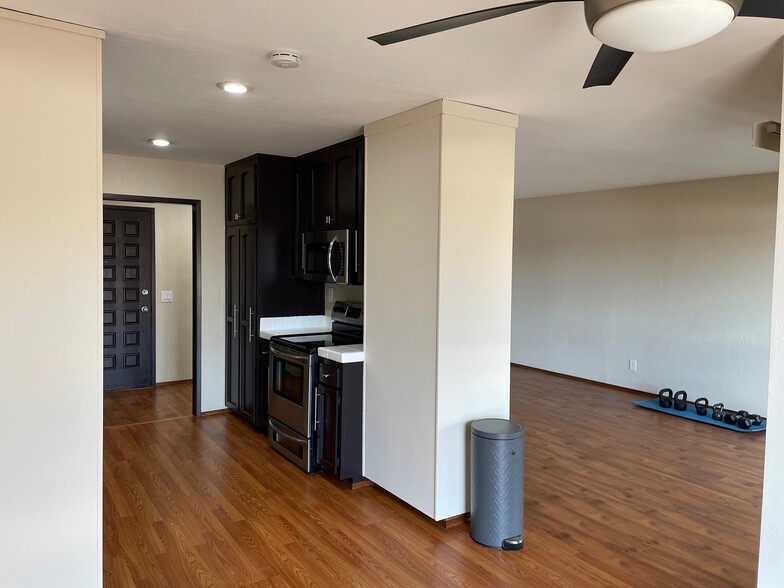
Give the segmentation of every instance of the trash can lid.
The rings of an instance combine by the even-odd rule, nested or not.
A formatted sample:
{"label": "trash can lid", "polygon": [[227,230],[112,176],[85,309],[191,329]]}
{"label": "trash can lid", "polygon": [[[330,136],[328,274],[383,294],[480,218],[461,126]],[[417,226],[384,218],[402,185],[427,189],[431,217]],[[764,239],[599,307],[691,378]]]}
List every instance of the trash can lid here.
{"label": "trash can lid", "polygon": [[476,420],[472,424],[472,434],[476,435],[483,438],[499,440],[509,440],[518,438],[524,436],[524,427],[520,424],[511,420],[494,418]]}

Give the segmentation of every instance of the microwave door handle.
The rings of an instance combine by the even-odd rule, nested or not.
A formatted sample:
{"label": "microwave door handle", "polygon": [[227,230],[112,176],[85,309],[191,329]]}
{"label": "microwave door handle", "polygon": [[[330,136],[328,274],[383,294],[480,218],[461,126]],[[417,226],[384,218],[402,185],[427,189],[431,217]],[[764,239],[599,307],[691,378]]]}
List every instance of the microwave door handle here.
{"label": "microwave door handle", "polygon": [[334,273],[332,266],[332,254],[335,243],[338,241],[338,237],[334,236],[330,242],[327,254],[327,263],[330,274],[332,278],[333,282],[337,283],[337,278]]}

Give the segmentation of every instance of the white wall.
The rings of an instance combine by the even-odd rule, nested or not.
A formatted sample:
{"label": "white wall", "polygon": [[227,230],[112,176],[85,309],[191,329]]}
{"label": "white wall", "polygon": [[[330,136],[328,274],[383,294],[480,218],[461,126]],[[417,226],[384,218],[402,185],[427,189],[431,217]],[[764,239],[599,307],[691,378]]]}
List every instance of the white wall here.
{"label": "white wall", "polygon": [[[766,413],[776,188],[776,173],[550,197],[516,201],[515,216],[512,362],[649,392],[666,387],[686,390],[691,400],[704,395],[712,402],[722,401],[730,408]],[[637,359],[638,372],[629,371],[629,359]]]}
{"label": "white wall", "polygon": [[[333,284],[326,284],[324,292],[325,304],[325,315],[330,316],[335,301],[357,302],[360,303],[364,302],[364,286]],[[330,300],[330,288],[332,291],[332,300]]]}
{"label": "white wall", "polygon": [[758,577],[758,587],[763,588],[777,588],[782,585],[784,574],[784,483],[784,173],[784,153],[780,161],[776,224],[776,230],[771,325],[768,403],[768,428],[766,432],[766,444]]}
{"label": "white wall", "polygon": [[224,166],[216,165],[105,154],[103,162],[104,168],[104,193],[190,199],[201,200],[202,312],[202,411],[225,409],[225,359],[224,336],[225,276],[225,243]]}
{"label": "white wall", "polygon": [[0,79],[5,80],[0,98],[0,159],[4,168],[0,178],[0,326],[0,372],[2,376],[0,430],[0,583],[3,587],[99,587],[101,574],[102,420],[101,315],[101,44],[102,32],[0,9]]}
{"label": "white wall", "polygon": [[509,363],[513,189],[516,115],[443,100],[365,126],[366,144],[365,430],[364,475],[437,521],[468,512],[470,422],[481,417],[509,417]]}
{"label": "white wall", "polygon": [[[192,206],[158,203],[113,202],[104,203],[110,205],[150,208],[155,210],[155,297],[156,383],[161,383],[192,379],[192,288],[193,284],[192,267]],[[173,292],[173,302],[161,303],[161,294],[164,290]]]}

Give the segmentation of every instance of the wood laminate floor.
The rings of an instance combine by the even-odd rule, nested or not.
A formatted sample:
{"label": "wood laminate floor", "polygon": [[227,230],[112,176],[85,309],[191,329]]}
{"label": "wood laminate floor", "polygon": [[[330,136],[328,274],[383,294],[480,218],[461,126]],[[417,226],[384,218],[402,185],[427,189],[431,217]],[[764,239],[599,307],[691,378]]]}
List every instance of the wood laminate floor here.
{"label": "wood laminate floor", "polygon": [[109,427],[144,423],[180,417],[186,417],[192,415],[192,380],[158,384],[154,387],[126,390],[104,391],[104,427]]}
{"label": "wood laminate floor", "polygon": [[376,486],[354,491],[321,475],[308,476],[268,448],[266,438],[232,415],[186,418],[104,429],[104,581],[106,586],[369,586],[527,586],[721,587],[755,585],[764,443],[764,434],[741,434],[634,407],[635,395],[520,368],[512,368],[512,416],[526,425],[525,551],[508,554],[475,545],[465,524],[447,532]]}

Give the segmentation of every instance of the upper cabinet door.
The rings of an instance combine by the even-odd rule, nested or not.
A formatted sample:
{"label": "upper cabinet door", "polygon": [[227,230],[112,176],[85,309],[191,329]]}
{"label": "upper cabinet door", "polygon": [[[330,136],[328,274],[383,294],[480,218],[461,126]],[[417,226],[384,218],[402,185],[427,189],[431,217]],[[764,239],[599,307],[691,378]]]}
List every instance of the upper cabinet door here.
{"label": "upper cabinet door", "polygon": [[253,160],[232,165],[226,167],[226,224],[244,224],[256,222],[256,164]]}
{"label": "upper cabinet door", "polygon": [[311,230],[324,230],[329,229],[334,217],[334,190],[332,186],[332,177],[331,161],[326,157],[316,157],[309,161],[310,181],[309,219]]}
{"label": "upper cabinet door", "polygon": [[359,187],[359,160],[364,144],[364,137],[304,157],[302,160],[310,169],[309,187],[308,218],[308,230],[325,230],[352,229],[356,228]]}
{"label": "upper cabinet door", "polygon": [[334,200],[335,204],[334,211],[335,222],[330,225],[336,229],[352,229],[356,227],[358,168],[358,162],[357,149],[355,145],[350,145],[341,153],[337,153],[332,166],[334,174]]}

